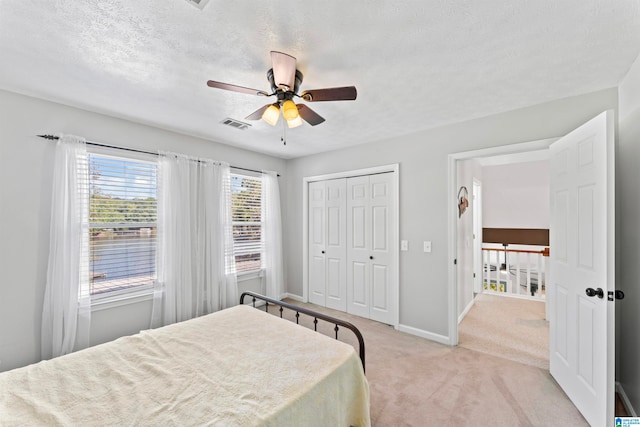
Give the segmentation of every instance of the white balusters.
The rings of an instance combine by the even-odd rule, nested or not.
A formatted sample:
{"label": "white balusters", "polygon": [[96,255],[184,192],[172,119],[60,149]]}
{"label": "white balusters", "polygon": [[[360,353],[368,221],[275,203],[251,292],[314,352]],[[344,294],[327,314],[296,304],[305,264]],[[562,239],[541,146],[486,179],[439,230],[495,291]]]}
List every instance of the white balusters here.
{"label": "white balusters", "polygon": [[[543,287],[547,276],[547,267],[542,251],[510,249],[506,250],[497,248],[482,248],[483,276],[483,288],[486,292],[495,293],[507,293],[531,298],[544,299]],[[503,263],[506,267],[506,271],[500,271]]]}

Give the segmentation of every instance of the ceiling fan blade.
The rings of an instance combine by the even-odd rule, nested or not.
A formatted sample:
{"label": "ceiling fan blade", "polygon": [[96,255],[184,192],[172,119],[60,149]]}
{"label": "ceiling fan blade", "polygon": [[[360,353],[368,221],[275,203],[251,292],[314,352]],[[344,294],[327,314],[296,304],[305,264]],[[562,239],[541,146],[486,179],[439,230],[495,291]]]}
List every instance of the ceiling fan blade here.
{"label": "ceiling fan blade", "polygon": [[246,117],[245,119],[250,120],[257,120],[261,119],[264,112],[268,107],[272,105],[273,104],[267,104]]}
{"label": "ceiling fan blade", "polygon": [[320,124],[326,120],[307,106],[303,104],[297,104],[298,111],[300,116],[308,123],[313,126]]}
{"label": "ceiling fan blade", "polygon": [[271,51],[271,58],[275,87],[286,86],[288,90],[294,91],[296,67],[296,58],[281,52]]}
{"label": "ceiling fan blade", "polygon": [[304,100],[309,102],[328,101],[355,100],[357,96],[357,91],[355,86],[349,86],[345,87],[342,87],[319,89],[305,91],[300,95]]}
{"label": "ceiling fan blade", "polygon": [[210,87],[215,88],[232,91],[254,95],[267,96],[271,95],[265,92],[255,89],[248,88],[240,86],[210,80],[206,83]]}

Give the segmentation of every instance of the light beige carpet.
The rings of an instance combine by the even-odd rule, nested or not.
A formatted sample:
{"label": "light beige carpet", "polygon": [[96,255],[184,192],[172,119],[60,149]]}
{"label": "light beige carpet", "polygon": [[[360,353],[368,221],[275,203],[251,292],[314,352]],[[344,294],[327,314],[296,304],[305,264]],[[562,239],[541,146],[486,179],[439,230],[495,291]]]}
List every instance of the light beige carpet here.
{"label": "light beige carpet", "polygon": [[548,323],[545,319],[545,302],[484,294],[478,294],[472,307],[459,326],[459,346],[549,370],[549,332]]}
{"label": "light beige carpet", "polygon": [[[546,370],[461,347],[451,347],[397,331],[391,327],[369,320],[317,306],[288,301],[350,321],[362,331],[366,345],[366,373],[371,393],[371,418],[373,426],[388,427],[407,426],[587,426],[587,423]],[[321,327],[323,333],[333,335],[332,327]],[[356,340],[343,339],[351,344]],[[310,321],[300,322],[312,326]],[[340,336],[347,338],[347,332]],[[291,313],[284,316],[292,318]]]}

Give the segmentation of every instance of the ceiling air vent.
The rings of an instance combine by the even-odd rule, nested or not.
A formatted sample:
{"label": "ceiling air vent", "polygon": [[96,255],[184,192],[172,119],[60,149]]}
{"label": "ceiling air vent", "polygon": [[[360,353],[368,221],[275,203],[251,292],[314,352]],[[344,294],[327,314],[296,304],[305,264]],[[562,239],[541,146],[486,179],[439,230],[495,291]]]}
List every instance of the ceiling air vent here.
{"label": "ceiling air vent", "polygon": [[204,9],[204,8],[207,4],[210,1],[208,0],[185,0],[189,3],[200,9]]}
{"label": "ceiling air vent", "polygon": [[229,118],[225,118],[221,123],[235,128],[237,129],[244,130],[248,129],[251,125],[240,121]]}

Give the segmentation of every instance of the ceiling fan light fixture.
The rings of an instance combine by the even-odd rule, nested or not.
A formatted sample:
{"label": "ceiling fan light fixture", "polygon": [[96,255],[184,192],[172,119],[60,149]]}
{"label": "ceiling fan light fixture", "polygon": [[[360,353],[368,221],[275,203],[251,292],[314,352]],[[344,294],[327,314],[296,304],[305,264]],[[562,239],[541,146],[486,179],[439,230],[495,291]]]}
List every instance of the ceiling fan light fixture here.
{"label": "ceiling fan light fixture", "polygon": [[[297,62],[296,58],[283,52],[271,51],[271,67],[267,72],[267,79],[271,88],[271,93],[260,90],[212,80],[207,80],[207,87],[252,95],[270,97],[275,95],[276,101],[272,104],[265,104],[246,117],[247,120],[262,120],[275,127],[281,114],[287,122],[287,127],[292,128],[300,126],[303,121],[312,127],[322,123],[326,120],[303,102],[296,104],[293,100],[295,96],[307,102],[342,101],[352,101],[356,99],[357,93],[355,86],[336,87],[308,90],[299,95],[299,89],[303,79],[303,74],[297,68]],[[200,4],[211,0],[186,0]],[[283,131],[286,129],[283,122]]]}
{"label": "ceiling fan light fixture", "polygon": [[294,120],[299,117],[299,113],[297,108],[295,104],[292,100],[287,100],[282,104],[283,114],[284,118],[288,121],[290,120]]}
{"label": "ceiling fan light fixture", "polygon": [[289,128],[294,128],[299,126],[302,125],[302,118],[298,115],[295,119],[289,120],[287,120],[287,124]]}
{"label": "ceiling fan light fixture", "polygon": [[276,125],[280,116],[280,110],[277,104],[272,104],[265,110],[262,116],[262,119],[267,123],[272,126]]}

